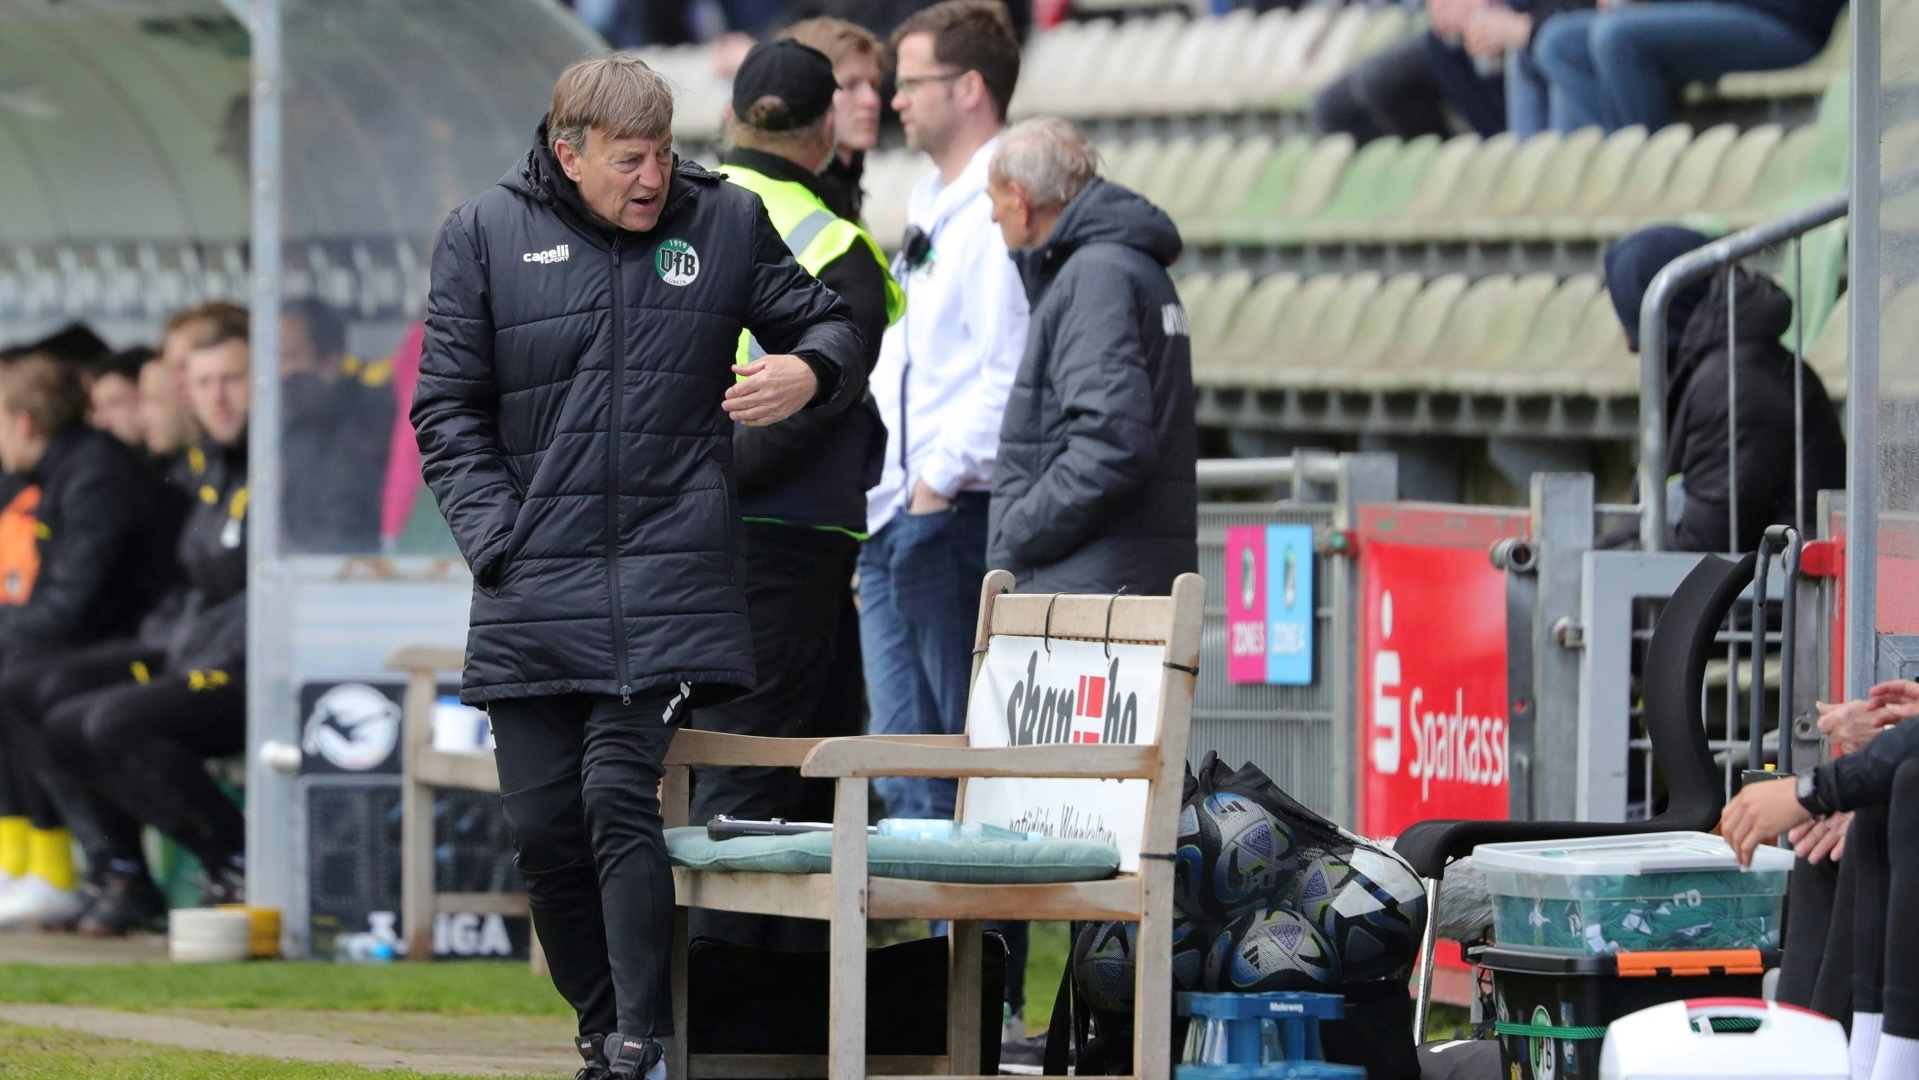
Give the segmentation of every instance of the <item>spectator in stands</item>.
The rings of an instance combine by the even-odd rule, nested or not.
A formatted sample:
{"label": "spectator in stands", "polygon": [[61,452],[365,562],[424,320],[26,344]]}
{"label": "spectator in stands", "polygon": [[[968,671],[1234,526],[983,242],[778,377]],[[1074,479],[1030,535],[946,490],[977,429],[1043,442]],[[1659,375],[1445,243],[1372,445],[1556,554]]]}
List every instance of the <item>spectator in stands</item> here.
{"label": "spectator in stands", "polygon": [[1597,124],[1609,132],[1637,124],[1656,130],[1669,123],[1671,96],[1693,82],[1711,83],[1729,72],[1790,68],[1811,60],[1825,46],[1845,0],[1663,0],[1629,3],[1607,0],[1596,10],[1568,12],[1542,27],[1533,50],[1563,110],[1561,130]]}
{"label": "spectator in stands", "polygon": [[12,350],[13,359],[35,354],[60,362],[74,364],[83,370],[111,355],[113,350],[84,322],[74,321],[39,339]]}
{"label": "spectator in stands", "polygon": [[837,143],[834,155],[819,175],[826,203],[836,214],[851,221],[859,222],[864,196],[861,184],[866,154],[877,145],[882,107],[880,88],[886,76],[885,50],[878,38],[861,26],[839,19],[820,17],[798,22],[784,31],[782,35],[813,47],[830,58],[838,88],[834,101]]}
{"label": "spectator in stands", "polygon": [[[858,619],[851,588],[865,522],[866,492],[877,479],[887,436],[869,394],[858,405],[836,414],[803,413],[769,427],[736,426],[733,435],[733,475],[745,520],[741,550],[757,681],[749,693],[692,714],[694,728],[760,736],[815,737],[859,734],[863,682],[859,673]],[[904,309],[904,295],[890,275],[880,248],[856,223],[832,216],[819,166],[837,160],[835,65],[825,54],[798,41],[781,39],[756,46],[743,63],[733,84],[734,146],[720,169],[728,180],[757,194],[801,266],[845,301],[865,345],[860,357],[862,382],[872,370],[886,328]],[[754,819],[831,820],[834,790],[831,781],[804,781],[791,768],[701,768],[694,778],[691,817],[702,823],[719,814]],[[700,910],[693,933],[791,951],[827,947],[825,922]],[[749,335],[741,337],[741,363],[759,350]]]}
{"label": "spectator in stands", "polygon": [[1404,39],[1361,61],[1318,93],[1311,106],[1314,127],[1324,134],[1349,133],[1360,145],[1390,134],[1408,139],[1428,134],[1450,135],[1453,125],[1447,113],[1448,106],[1470,130],[1488,137],[1505,128],[1504,80],[1499,74],[1482,72],[1460,42],[1473,13],[1489,5],[1490,0],[1425,0],[1432,29]]}
{"label": "spectator in stands", "polygon": [[391,364],[366,362],[348,354],[344,323],[336,312],[314,300],[287,303],[281,319],[281,349],[284,473],[284,519],[288,544],[296,551],[330,553],[361,553],[379,550],[381,494],[395,405],[389,387]]}
{"label": "spectator in stands", "polygon": [[1477,63],[1498,62],[1504,64],[1506,129],[1518,138],[1523,139],[1547,130],[1569,130],[1582,125],[1566,117],[1564,97],[1554,95],[1532,47],[1540,28],[1549,18],[1564,12],[1592,8],[1594,0],[1523,0],[1511,7],[1491,2],[1472,12],[1462,30],[1464,47]]}
{"label": "spectator in stands", "polygon": [[[1839,418],[1818,376],[1803,363],[1803,519],[1795,517],[1795,472],[1794,357],[1779,342],[1793,320],[1792,300],[1770,278],[1741,268],[1682,289],[1668,312],[1667,427],[1671,545],[1682,551],[1753,551],[1767,526],[1791,522],[1811,536],[1817,491],[1844,487],[1846,450]],[[1641,304],[1654,277],[1673,259],[1706,243],[1706,237],[1690,230],[1663,226],[1642,230],[1610,247],[1605,256],[1608,289],[1631,346],[1637,351]],[[1728,409],[1728,364],[1737,360],[1737,412]],[[1737,437],[1737,492],[1732,492],[1727,449]],[[1732,535],[1729,515],[1736,496],[1738,535]],[[1728,327],[1729,290],[1736,323]],[[1729,426],[1729,416],[1736,416],[1736,434]]]}
{"label": "spectator in stands", "polygon": [[[1905,1080],[1919,1074],[1919,929],[1909,915],[1919,903],[1919,725],[1909,721],[1919,713],[1919,683],[1901,680],[1872,686],[1865,701],[1824,707],[1819,728],[1848,752],[1792,780],[1749,783],[1728,803],[1721,822],[1723,834],[1745,864],[1758,846],[1789,830],[1797,847],[1814,851],[1843,842],[1845,871],[1852,876],[1851,907],[1837,906],[1831,912],[1834,931],[1820,947],[1829,954],[1848,953],[1851,967],[1851,1075],[1862,1080]],[[1836,826],[1845,828],[1842,841],[1834,837]]]}
{"label": "spectator in stands", "polygon": [[87,387],[89,398],[87,421],[95,427],[113,435],[129,447],[143,448],[145,441],[139,383],[141,368],[157,355],[152,349],[129,349],[96,363],[90,369]]}
{"label": "spectator in stands", "polygon": [[1001,137],[988,173],[995,215],[1033,304],[1031,330],[1003,421],[990,514],[988,565],[1013,571],[1021,591],[1166,595],[1176,575],[1197,570],[1197,449],[1189,336],[1184,312],[1166,268],[1180,255],[1182,240],[1171,218],[1140,196],[1096,176],[1098,155],[1082,136],[1063,120],[1043,119],[1017,124]]}
{"label": "spectator in stands", "polygon": [[194,854],[208,875],[201,899],[208,905],[245,901],[244,815],[206,772],[204,760],[242,753],[246,745],[245,692],[248,485],[247,433],[250,399],[249,352],[244,322],[229,317],[207,322],[186,357],[188,395],[203,437],[191,459],[198,486],[175,549],[186,586],[133,635],[69,655],[22,700],[41,716],[53,754],[60,806],[92,807],[93,833],[81,838],[101,889],[80,920],[82,931],[97,935],[123,933],[165,911],[140,855],[139,826],[152,826]]}
{"label": "spectator in stands", "polygon": [[[888,431],[884,474],[867,498],[868,541],[861,554],[862,642],[874,734],[958,733],[964,730],[993,471],[1007,399],[1027,336],[1028,302],[993,216],[986,174],[1019,74],[1020,46],[1004,7],[995,0],[948,0],[915,14],[894,33],[897,94],[893,99],[911,147],[927,154],[935,167],[910,193],[902,256],[909,315],[887,332],[871,387]],[[874,781],[891,817],[952,818],[957,784],[951,779],[887,778]],[[1009,1037],[1022,1035],[1025,927],[1007,925]]]}
{"label": "spectator in stands", "polygon": [[75,880],[70,837],[42,782],[49,752],[38,724],[20,724],[22,704],[45,672],[65,651],[129,631],[171,582],[166,559],[153,560],[146,536],[158,501],[157,485],[128,448],[84,422],[87,398],[78,367],[37,353],[0,369],[0,468],[40,490],[35,512],[37,562],[24,604],[0,606],[0,739],[4,739],[13,796],[23,804],[31,829],[30,866],[0,900],[0,928],[75,919],[84,900]]}

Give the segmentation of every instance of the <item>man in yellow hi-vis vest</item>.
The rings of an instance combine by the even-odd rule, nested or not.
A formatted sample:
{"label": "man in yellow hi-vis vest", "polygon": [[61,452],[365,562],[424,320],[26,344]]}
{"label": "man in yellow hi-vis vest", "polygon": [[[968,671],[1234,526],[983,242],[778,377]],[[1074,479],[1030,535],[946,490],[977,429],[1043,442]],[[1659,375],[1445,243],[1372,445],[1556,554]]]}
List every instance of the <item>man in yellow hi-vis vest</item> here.
{"label": "man in yellow hi-vis vest", "polygon": [[[803,412],[778,425],[734,428],[734,475],[744,519],[745,584],[758,684],[750,694],[693,713],[691,727],[761,736],[802,737],[859,734],[864,700],[858,623],[850,589],[865,524],[866,491],[879,479],[886,436],[871,398],[832,417]],[[817,173],[836,151],[833,65],[824,54],[792,40],[778,40],[755,46],[735,77],[733,143],[720,171],[731,182],[756,193],[798,264],[843,298],[865,343],[863,360],[870,374],[884,330],[904,313],[904,294],[891,277],[879,247],[858,224],[833,215]],[[801,781],[793,769],[701,769],[694,783],[692,819],[703,824],[716,814],[758,819],[831,820],[831,782]],[[692,930],[740,943],[790,948],[825,948],[826,923],[698,911]],[[739,363],[746,364],[762,351],[749,335],[741,335]]]}

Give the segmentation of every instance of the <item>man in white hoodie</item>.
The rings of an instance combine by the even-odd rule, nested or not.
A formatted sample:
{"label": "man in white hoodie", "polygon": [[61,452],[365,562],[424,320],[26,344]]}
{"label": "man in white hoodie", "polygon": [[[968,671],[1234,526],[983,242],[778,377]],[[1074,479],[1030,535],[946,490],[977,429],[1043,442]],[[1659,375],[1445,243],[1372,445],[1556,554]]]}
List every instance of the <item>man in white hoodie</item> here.
{"label": "man in white hoodie", "polygon": [[[893,271],[908,293],[905,317],[888,329],[870,384],[889,435],[882,479],[868,494],[868,539],[860,559],[863,654],[875,734],[957,733],[963,730],[981,580],[985,572],[988,503],[1004,410],[1024,346],[1029,313],[1025,290],[992,215],[986,174],[1019,72],[1020,47],[1005,9],[997,0],[948,0],[913,15],[893,34],[898,92],[894,100],[910,145],[928,154],[935,166],[909,197],[907,240]],[[950,819],[954,810],[954,780],[891,777],[875,783],[892,817]]]}

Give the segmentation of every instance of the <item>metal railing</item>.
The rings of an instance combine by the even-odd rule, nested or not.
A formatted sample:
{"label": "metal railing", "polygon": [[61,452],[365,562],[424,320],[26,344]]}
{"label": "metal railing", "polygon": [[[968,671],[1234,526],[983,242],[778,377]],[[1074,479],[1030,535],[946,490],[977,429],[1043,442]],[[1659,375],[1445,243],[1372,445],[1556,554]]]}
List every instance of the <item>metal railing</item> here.
{"label": "metal railing", "polygon": [[[1794,342],[1795,460],[1795,498],[1803,503],[1804,436],[1803,377],[1805,352],[1801,237],[1811,230],[1847,217],[1850,196],[1839,195],[1711,242],[1670,262],[1654,277],[1643,299],[1640,313],[1641,375],[1640,409],[1641,451],[1639,469],[1641,540],[1644,550],[1657,551],[1666,548],[1669,526],[1665,493],[1667,474],[1667,316],[1673,301],[1682,288],[1772,246],[1790,240],[1795,303],[1802,306]],[[1729,509],[1732,541],[1737,545],[1738,515],[1737,434],[1736,407],[1729,409]],[[1737,355],[1728,355],[1728,402],[1736,402]],[[1734,290],[1728,290],[1728,322],[1735,320]],[[1805,522],[1805,506],[1797,505],[1795,525]],[[1736,335],[1729,335],[1728,350],[1736,349]]]}

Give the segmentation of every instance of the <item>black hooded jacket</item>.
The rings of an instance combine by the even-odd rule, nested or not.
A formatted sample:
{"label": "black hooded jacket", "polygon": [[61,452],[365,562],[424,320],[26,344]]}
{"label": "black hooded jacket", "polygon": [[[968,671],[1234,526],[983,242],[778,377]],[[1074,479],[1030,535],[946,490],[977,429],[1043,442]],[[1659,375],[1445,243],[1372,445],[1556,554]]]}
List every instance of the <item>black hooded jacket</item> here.
{"label": "black hooded jacket", "polygon": [[690,683],[695,706],[730,696],[755,682],[739,549],[740,513],[731,473],[733,423],[721,407],[742,328],[772,352],[799,354],[822,378],[812,407],[834,412],[857,400],[858,382],[845,377],[864,347],[840,300],[797,266],[754,195],[689,162],[676,163],[657,227],[643,235],[614,229],[589,214],[548,150],[543,125],[533,148],[501,181],[450,215],[435,245],[423,352],[412,414],[428,483],[475,577],[462,699],[471,702],[563,693],[627,694]]}
{"label": "black hooded jacket", "polygon": [[1022,591],[1165,594],[1178,574],[1196,570],[1197,450],[1189,335],[1186,318],[1167,270],[1183,248],[1179,233],[1167,214],[1124,187],[1096,178],[1069,204],[1042,246],[1013,252],[1033,307],[1027,345],[1004,415],[989,521],[989,566],[1013,571]]}
{"label": "black hooded jacket", "polygon": [[[1683,505],[1671,524],[1676,551],[1754,551],[1767,526],[1794,523],[1794,357],[1779,342],[1793,320],[1792,300],[1769,278],[1743,268],[1714,277],[1671,354],[1668,370],[1669,473],[1682,477]],[[1796,522],[1803,535],[1810,535],[1817,491],[1844,487],[1846,452],[1841,422],[1817,374],[1803,364],[1805,520]],[[1729,339],[1736,362],[1738,530],[1736,546],[1730,544],[1728,515],[1732,486],[1729,461],[1728,396]],[[1728,334],[1728,288],[1732,289],[1736,334]]]}
{"label": "black hooded jacket", "polygon": [[186,455],[191,504],[178,534],[177,555],[184,579],[183,586],[143,623],[140,637],[166,651],[165,671],[176,676],[195,670],[239,671],[246,657],[247,599],[247,528],[249,499],[247,437],[243,431],[234,445],[226,447],[208,438]]}
{"label": "black hooded jacket", "polygon": [[176,580],[171,553],[146,542],[163,494],[158,482],[126,446],[104,433],[78,424],[54,435],[38,465],[23,479],[42,488],[36,513],[40,566],[26,603],[0,607],[0,652],[33,653],[89,643],[128,632]]}

